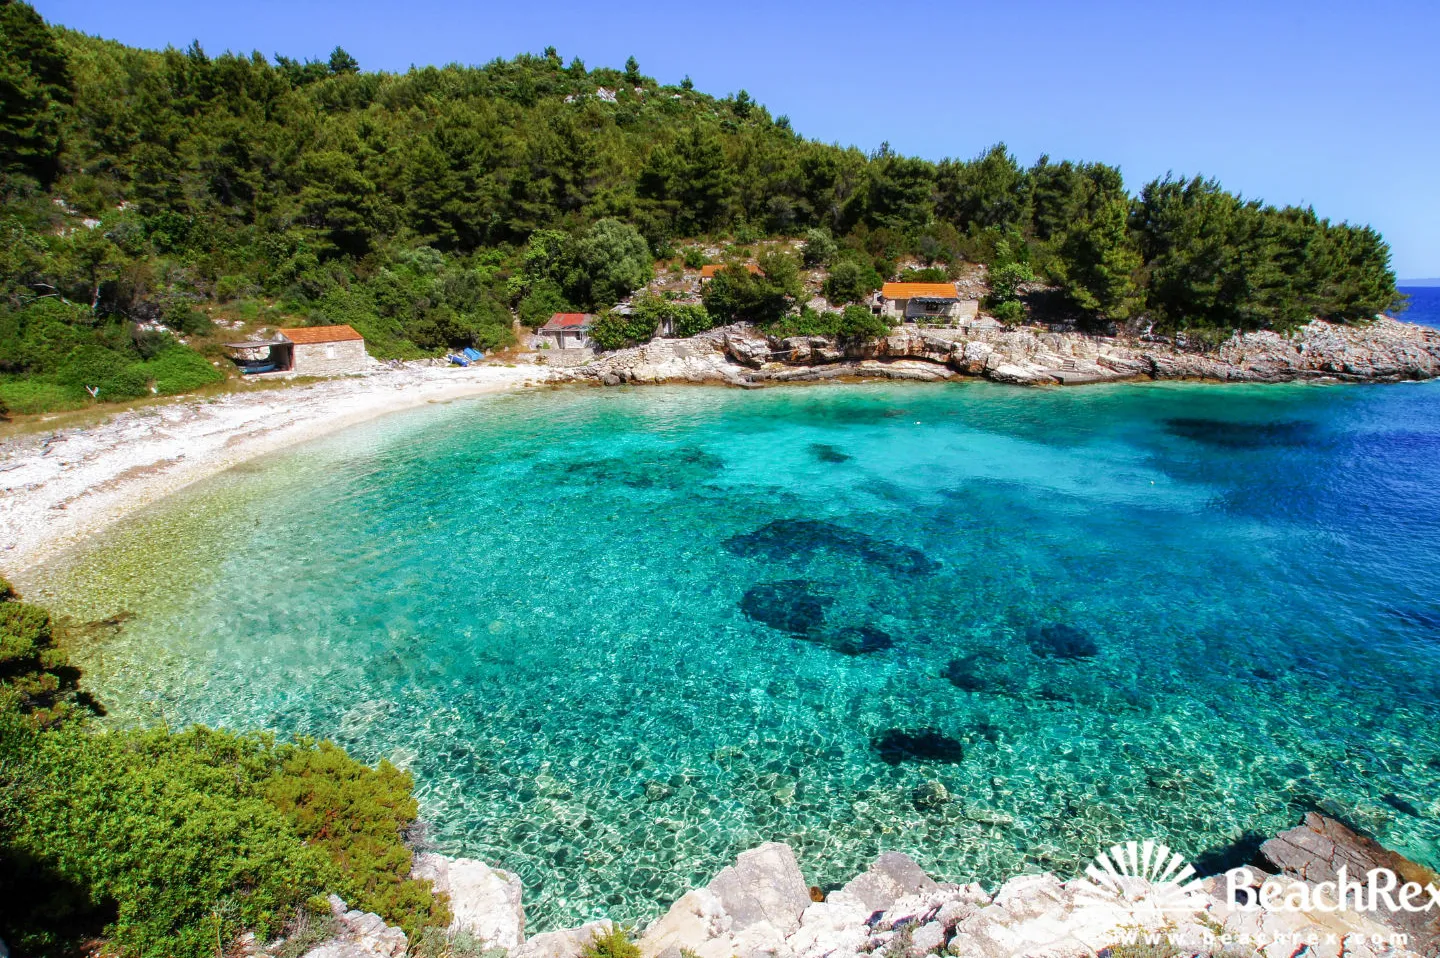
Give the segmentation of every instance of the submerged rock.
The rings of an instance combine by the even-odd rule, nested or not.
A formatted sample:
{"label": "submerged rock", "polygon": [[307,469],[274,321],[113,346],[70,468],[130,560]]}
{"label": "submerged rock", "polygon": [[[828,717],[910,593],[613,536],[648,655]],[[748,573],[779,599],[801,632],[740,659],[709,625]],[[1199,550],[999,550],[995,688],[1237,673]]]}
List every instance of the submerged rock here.
{"label": "submerged rock", "polygon": [[959,763],[964,757],[963,743],[934,729],[926,728],[914,731],[892,728],[872,737],[871,745],[883,762],[894,765],[909,762]]}
{"label": "submerged rock", "polygon": [[623,457],[579,460],[560,463],[542,462],[534,467],[536,472],[559,481],[578,481],[586,484],[605,485],[622,485],[636,489],[659,489],[686,490],[717,476],[724,468],[723,459],[696,446],[682,448],[637,450]]}
{"label": "submerged rock", "polygon": [[1004,663],[982,653],[973,653],[951,660],[941,671],[940,675],[960,690],[989,694],[1014,694],[1021,684]]}
{"label": "submerged rock", "polygon": [[849,656],[859,656],[887,650],[894,646],[894,640],[889,634],[878,628],[867,624],[858,626],[840,628],[821,637],[818,641],[837,652]]}
{"label": "submerged rock", "polygon": [[834,602],[830,597],[813,593],[810,583],[804,580],[785,580],[777,582],[761,583],[746,591],[739,603],[741,610],[747,617],[793,636],[806,637],[814,630],[822,626],[826,609]]}
{"label": "submerged rock", "polygon": [[917,810],[926,811],[932,811],[947,805],[952,801],[952,797],[943,783],[936,781],[928,781],[917,787],[912,793],[912,803]]}
{"label": "submerged rock", "polygon": [[1077,627],[1063,623],[1054,623],[1027,630],[1027,643],[1036,654],[1042,657],[1051,657],[1065,659],[1076,659],[1094,657],[1099,651],[1099,647],[1089,633]]}
{"label": "submerged rock", "polygon": [[1171,434],[1203,444],[1226,449],[1263,449],[1278,446],[1302,446],[1313,442],[1315,423],[1302,420],[1251,422],[1204,418],[1179,417],[1165,420],[1165,427]]}
{"label": "submerged rock", "polygon": [[832,445],[824,443],[812,443],[809,448],[810,452],[820,461],[835,464],[851,461],[853,457],[841,451]]}
{"label": "submerged rock", "polygon": [[939,564],[917,549],[884,540],[828,522],[809,519],[784,519],[771,522],[752,532],[731,537],[725,541],[724,547],[733,554],[743,557],[782,561],[811,558],[815,554],[822,551],[841,556],[852,556],[893,574],[914,575],[929,575],[938,570]]}

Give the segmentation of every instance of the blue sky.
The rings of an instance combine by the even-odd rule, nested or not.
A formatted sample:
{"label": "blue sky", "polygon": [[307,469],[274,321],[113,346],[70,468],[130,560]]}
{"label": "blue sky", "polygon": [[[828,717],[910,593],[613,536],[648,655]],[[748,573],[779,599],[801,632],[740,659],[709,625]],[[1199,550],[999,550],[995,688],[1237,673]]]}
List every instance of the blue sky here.
{"label": "blue sky", "polygon": [[1236,0],[1066,3],[1025,0],[944,3],[751,3],[489,2],[296,0],[217,4],[180,0],[33,0],[47,20],[135,45],[183,47],[196,38],[212,54],[228,49],[320,59],[341,44],[368,69],[402,70],[413,64],[473,63],[555,45],[564,58],[617,67],[632,53],[645,73],[672,84],[688,73],[702,91],[721,95],[744,88],[806,136],[872,149],[887,139],[898,151],[927,157],[970,156],[1001,139],[1027,164],[1040,155],[1117,163],[1133,188],[1168,171],[1216,176],[1229,188],[1279,204],[1312,203],[1323,216],[1372,224],[1386,234],[1401,278],[1440,276],[1440,8],[1434,0]]}

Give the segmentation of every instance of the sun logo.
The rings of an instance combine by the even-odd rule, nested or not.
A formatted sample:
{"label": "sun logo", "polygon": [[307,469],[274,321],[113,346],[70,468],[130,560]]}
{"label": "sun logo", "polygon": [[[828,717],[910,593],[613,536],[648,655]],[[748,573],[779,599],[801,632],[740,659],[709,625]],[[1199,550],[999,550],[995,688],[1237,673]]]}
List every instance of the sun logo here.
{"label": "sun logo", "polygon": [[1102,851],[1085,870],[1090,881],[1100,889],[1119,896],[1135,904],[1148,903],[1160,909],[1189,908],[1189,893],[1203,890],[1194,868],[1179,854],[1172,851],[1169,846],[1147,839],[1144,843],[1130,842],[1114,845],[1106,852]]}

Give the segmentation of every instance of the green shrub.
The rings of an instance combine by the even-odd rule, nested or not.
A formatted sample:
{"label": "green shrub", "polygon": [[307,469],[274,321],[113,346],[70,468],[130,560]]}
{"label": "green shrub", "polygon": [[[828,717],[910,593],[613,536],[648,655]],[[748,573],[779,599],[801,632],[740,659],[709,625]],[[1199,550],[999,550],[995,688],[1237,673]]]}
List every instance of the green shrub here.
{"label": "green shrub", "polygon": [[[689,337],[712,328],[716,325],[713,319],[703,305],[678,303],[652,293],[643,293],[634,298],[632,306],[633,319],[625,325],[628,332],[643,335],[643,342],[668,326],[672,335],[679,337]],[[649,333],[643,332],[648,327]]]}
{"label": "green shrub", "polygon": [[798,315],[787,316],[782,320],[764,327],[767,334],[780,338],[799,336],[830,336],[838,339],[863,341],[881,338],[888,336],[891,328],[887,320],[874,314],[867,307],[852,305],[839,312],[817,312],[806,306]]}
{"label": "green shrub", "polygon": [[802,258],[805,266],[810,267],[829,264],[837,252],[838,246],[832,234],[824,228],[816,228],[807,231],[802,249]]}
{"label": "green shrub", "polygon": [[803,293],[798,276],[798,265],[793,258],[784,254],[768,254],[760,259],[760,273],[752,273],[743,266],[731,265],[719,270],[706,285],[702,293],[705,309],[717,324],[739,321],[763,324],[777,321],[784,316]]}
{"label": "green shrub", "polygon": [[87,404],[89,397],[82,388],[39,379],[0,378],[0,400],[6,404],[12,414],[31,414],[80,408]]}
{"label": "green shrub", "polygon": [[24,953],[67,952],[79,937],[103,936],[121,953],[158,958],[206,958],[224,950],[247,928],[263,939],[273,937],[312,900],[334,889],[356,907],[374,911],[415,935],[424,924],[448,925],[448,906],[433,895],[428,882],[409,881],[410,857],[400,832],[415,816],[409,777],[385,764],[370,770],[330,744],[277,745],[268,735],[241,736],[197,727],[181,734],[160,730],[97,733],[85,723],[68,723],[27,740],[22,768],[7,766],[0,778],[15,777],[26,785],[16,816],[0,824],[0,895],[7,903],[7,938]]}
{"label": "green shrub", "polygon": [[928,267],[924,268],[903,270],[899,278],[903,282],[943,283],[949,280],[947,270],[937,267]]}
{"label": "green shrub", "polygon": [[159,353],[155,358],[138,366],[141,373],[147,380],[153,381],[156,392],[162,395],[170,395],[191,391],[224,379],[224,375],[203,356],[191,349],[174,344]]}
{"label": "green shrub", "polygon": [[361,764],[331,742],[304,742],[275,748],[276,769],[263,787],[267,800],[287,817],[302,840],[325,851],[341,870],[340,894],[353,906],[381,914],[413,935],[426,925],[446,926],[450,919],[447,906],[432,895],[428,883],[396,879],[410,874],[413,853],[402,841],[403,830],[415,821],[419,809],[412,795],[413,778],[384,760],[374,769]]}
{"label": "green shrub", "polygon": [[556,313],[573,311],[573,307],[565,298],[557,284],[549,280],[541,280],[535,284],[519,303],[517,311],[521,323],[532,329],[537,329],[545,324]]}
{"label": "green shrub", "polygon": [[864,299],[868,294],[881,286],[883,279],[873,266],[851,259],[846,259],[834,264],[824,284],[825,297],[833,303],[854,303]]}
{"label": "green shrub", "polygon": [[625,928],[612,922],[604,933],[595,934],[587,945],[581,950],[581,958],[639,958],[641,951]]}
{"label": "green shrub", "polygon": [[324,892],[334,879],[334,867],[321,849],[304,846],[280,811],[264,799],[237,760],[257,747],[253,741],[200,730],[177,736],[161,732],[95,734],[77,725],[39,734],[31,762],[35,792],[8,841],[7,872],[0,880],[14,910],[6,915],[21,953],[68,951],[67,933],[101,933],[124,953],[157,958],[196,958],[213,955],[247,928],[272,938],[307,897]]}
{"label": "green shrub", "polygon": [[685,249],[684,254],[684,264],[686,268],[693,270],[698,270],[708,263],[708,259],[701,248],[692,246]]}
{"label": "green shrub", "polygon": [[209,331],[213,325],[208,315],[194,308],[191,304],[184,302],[176,302],[167,307],[162,315],[162,322],[169,328],[186,335],[197,335]]}
{"label": "green shrub", "polygon": [[57,378],[62,384],[94,390],[93,397],[100,401],[117,401],[136,398],[148,394],[148,380],[135,361],[116,351],[97,345],[86,344],[75,348],[57,374]]}
{"label": "green shrub", "polygon": [[1024,319],[1025,311],[1023,304],[1017,299],[1002,300],[989,306],[989,311],[993,317],[1003,323],[1010,325],[1019,323]]}
{"label": "green shrub", "polygon": [[647,342],[655,335],[657,327],[653,317],[636,312],[626,315],[607,310],[596,318],[591,329],[590,337],[598,349],[605,351],[619,349]]}
{"label": "green shrub", "polygon": [[16,711],[37,727],[54,726],[78,714],[96,709],[92,699],[78,690],[79,671],[69,664],[67,655],[54,644],[53,624],[49,613],[41,607],[21,602],[8,582],[0,581],[0,709]]}
{"label": "green shrub", "polygon": [[1025,263],[1012,261],[998,265],[991,269],[989,277],[991,291],[985,302],[988,309],[995,318],[1007,324],[1020,322],[1026,313],[1019,298],[1018,287],[1024,283],[1034,282],[1036,278],[1030,267]]}

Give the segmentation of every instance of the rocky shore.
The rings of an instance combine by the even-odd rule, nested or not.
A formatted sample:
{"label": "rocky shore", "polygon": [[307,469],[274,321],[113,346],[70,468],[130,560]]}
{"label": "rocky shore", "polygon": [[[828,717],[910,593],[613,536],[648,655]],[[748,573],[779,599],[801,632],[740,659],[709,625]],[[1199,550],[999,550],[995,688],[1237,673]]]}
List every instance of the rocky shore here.
{"label": "rocky shore", "polygon": [[719,328],[688,339],[661,340],[599,356],[591,362],[558,372],[565,378],[614,385],[629,383],[721,383],[743,387],[852,378],[934,381],[962,377],[979,377],[1002,383],[1030,385],[1067,385],[1130,380],[1197,380],[1263,383],[1310,381],[1393,382],[1440,377],[1440,330],[1382,318],[1367,326],[1342,326],[1316,320],[1290,335],[1267,332],[1239,333],[1215,348],[1205,349],[1157,337],[1108,337],[1027,327],[1007,328],[994,324],[946,329],[898,328],[886,339],[868,342],[841,342],[829,337],[772,338],[744,325]]}
{"label": "rocky shore", "polygon": [[[704,887],[691,891],[635,936],[642,958],[921,958],[931,955],[979,958],[1182,958],[1218,955],[1278,958],[1435,958],[1440,948],[1440,906],[1417,912],[1328,908],[1320,887],[1336,880],[1342,866],[1352,879],[1386,868],[1400,880],[1440,888],[1440,877],[1323,815],[1312,814],[1299,826],[1263,843],[1253,864],[1192,883],[1126,877],[1114,882],[1061,878],[1049,873],[1020,875],[991,893],[978,885],[935,882],[907,855],[889,851],[844,886],[827,891],[808,885],[789,846],[772,842],[746,852]],[[510,958],[576,958],[595,935],[610,930],[606,920],[526,937],[520,879],[480,861],[418,855],[414,874],[432,879],[451,899],[454,919],[450,929],[509,952]],[[332,898],[338,936],[306,952],[306,958],[403,958],[408,946],[403,933]],[[1304,898],[1315,907],[1293,908],[1285,902]]]}

